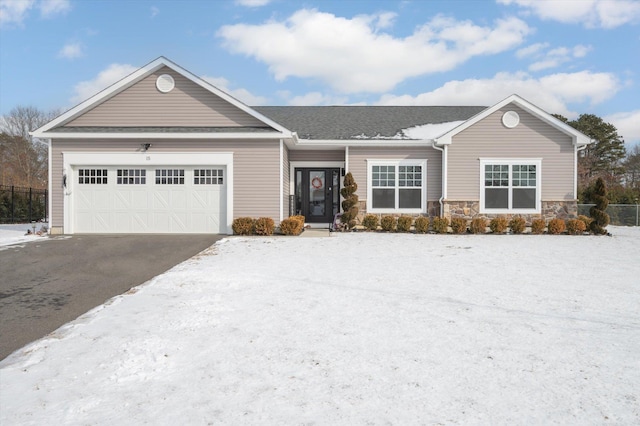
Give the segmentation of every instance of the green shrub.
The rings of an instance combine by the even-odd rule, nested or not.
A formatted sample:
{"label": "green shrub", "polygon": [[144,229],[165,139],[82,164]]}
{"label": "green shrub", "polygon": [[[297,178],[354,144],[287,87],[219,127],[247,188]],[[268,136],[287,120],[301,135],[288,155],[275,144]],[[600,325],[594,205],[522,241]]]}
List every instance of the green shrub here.
{"label": "green shrub", "polygon": [[449,224],[449,220],[445,217],[435,217],[433,218],[433,222],[432,224],[434,232],[435,232],[439,234],[446,234],[448,231]]}
{"label": "green shrub", "polygon": [[299,219],[291,217],[281,221],[280,226],[280,230],[282,234],[287,235],[298,235],[302,232],[303,228]]}
{"label": "green shrub", "polygon": [[343,212],[341,218],[341,223],[348,229],[352,229],[356,224],[356,219],[358,212],[358,196],[356,193],[358,187],[350,171],[344,176],[343,186],[340,192],[343,198],[342,205]]}
{"label": "green shrub", "polygon": [[496,217],[491,220],[489,224],[489,227],[492,233],[498,234],[502,234],[505,233],[508,227],[508,222],[506,218],[504,217]]}
{"label": "green shrub", "polygon": [[519,216],[514,216],[509,222],[509,227],[511,230],[513,234],[522,234],[524,231],[526,227],[526,220],[523,218]]}
{"label": "green shrub", "polygon": [[402,216],[397,219],[397,231],[400,232],[408,232],[410,231],[413,220],[414,219],[410,216]]}
{"label": "green shrub", "polygon": [[487,224],[487,220],[484,218],[478,217],[474,217],[476,218],[473,218],[470,224],[470,231],[474,234],[484,234],[486,231]]}
{"label": "green shrub", "polygon": [[362,225],[369,231],[373,231],[377,230],[378,224],[378,216],[374,214],[369,214],[365,215],[362,221]]}
{"label": "green shrub", "polygon": [[531,233],[534,234],[541,234],[543,233],[546,226],[544,219],[534,219],[531,224]]}
{"label": "green shrub", "polygon": [[579,235],[583,234],[586,230],[587,228],[583,220],[577,219],[570,219],[566,221],[566,227],[568,234],[573,235]]}
{"label": "green shrub", "polygon": [[381,220],[381,227],[383,231],[391,232],[395,230],[396,226],[396,218],[392,216],[383,216]]}
{"label": "green shrub", "polygon": [[273,219],[269,217],[262,217],[257,219],[256,220],[254,226],[254,231],[256,235],[266,236],[273,235],[274,230],[275,226]]}
{"label": "green shrub", "polygon": [[467,220],[463,218],[457,217],[451,219],[451,224],[452,232],[455,234],[462,234],[466,232],[467,230]]}
{"label": "green shrub", "polygon": [[416,233],[427,233],[429,229],[429,225],[430,223],[429,218],[424,216],[419,216],[421,217],[416,218],[414,224]]}
{"label": "green shrub", "polygon": [[555,218],[550,220],[547,226],[548,233],[550,234],[557,235],[563,233],[565,230],[565,221],[561,219],[557,218]]}
{"label": "green shrub", "polygon": [[250,217],[240,217],[233,220],[232,225],[232,230],[235,235],[252,235],[254,231],[254,219]]}

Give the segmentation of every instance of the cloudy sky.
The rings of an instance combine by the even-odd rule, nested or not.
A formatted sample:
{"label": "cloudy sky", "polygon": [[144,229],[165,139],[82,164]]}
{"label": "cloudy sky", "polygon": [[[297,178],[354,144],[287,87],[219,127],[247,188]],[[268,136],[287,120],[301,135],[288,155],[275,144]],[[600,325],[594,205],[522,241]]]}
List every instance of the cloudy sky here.
{"label": "cloudy sky", "polygon": [[159,56],[165,56],[250,105],[324,105],[347,104],[386,105],[491,105],[515,92],[549,112],[575,118],[582,113],[594,113],[617,126],[629,146],[640,141],[640,0],[460,0],[454,1],[278,0],[180,1],[158,0],[0,0],[0,114],[5,114],[16,105],[33,105],[44,109],[69,108]]}

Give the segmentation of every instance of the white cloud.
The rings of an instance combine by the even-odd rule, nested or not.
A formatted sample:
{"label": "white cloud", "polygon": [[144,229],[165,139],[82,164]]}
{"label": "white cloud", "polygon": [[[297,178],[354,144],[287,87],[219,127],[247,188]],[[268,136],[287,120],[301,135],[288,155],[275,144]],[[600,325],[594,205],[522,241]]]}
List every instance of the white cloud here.
{"label": "white cloud", "polygon": [[0,26],[4,26],[10,24],[14,24],[21,25],[26,16],[28,11],[33,7],[35,0],[0,0]]}
{"label": "white cloud", "polygon": [[40,10],[41,16],[47,18],[55,16],[55,15],[65,13],[71,9],[71,5],[69,0],[41,0],[38,4],[38,9]]}
{"label": "white cloud", "polygon": [[80,82],[74,86],[74,95],[71,99],[72,102],[79,103],[87,99],[101,91],[130,74],[137,70],[139,68],[126,64],[112,64],[102,71],[92,80]]}
{"label": "white cloud", "polygon": [[259,25],[240,24],[223,26],[218,33],[226,48],[233,52],[247,55],[267,64],[271,72],[279,82],[289,77],[312,78],[320,80],[342,93],[372,92],[388,91],[407,78],[451,70],[474,56],[495,54],[517,47],[531,31],[525,22],[516,18],[498,19],[493,27],[476,25],[470,21],[459,21],[439,15],[417,29],[409,37],[397,38],[380,30],[383,26],[392,24],[393,15],[386,13],[371,15],[359,15],[349,19],[304,8],[296,12],[284,21],[271,20]]}
{"label": "white cloud", "polygon": [[574,59],[585,57],[592,48],[591,46],[577,45],[572,48],[568,48],[563,46],[544,51],[549,47],[549,43],[537,43],[518,50],[515,56],[521,59],[527,58],[531,58],[535,60],[529,67],[529,71],[540,71],[546,69],[557,67]]}
{"label": "white cloud", "polygon": [[160,12],[159,8],[155,6],[152,6],[150,10],[151,10],[151,18],[155,18]]}
{"label": "white cloud", "polygon": [[500,4],[509,5],[514,4],[519,6],[526,11],[534,14],[544,20],[551,20],[573,24],[580,23],[589,28],[597,27],[608,28],[614,28],[626,24],[640,21],[640,3],[636,0],[555,0],[551,1],[531,0],[496,0]]}
{"label": "white cloud", "polygon": [[235,4],[242,6],[249,7],[261,7],[266,5],[270,3],[272,1],[270,0],[235,0]]}
{"label": "white cloud", "polygon": [[40,0],[36,2],[36,0],[0,0],[0,27],[12,24],[21,25],[28,15],[30,10],[36,7],[40,12],[41,17],[46,18],[50,18],[58,14],[64,13],[71,9],[69,0]]}
{"label": "white cloud", "polygon": [[70,59],[74,59],[82,56],[83,54],[82,47],[80,43],[76,42],[71,42],[73,43],[68,43],[58,52],[58,56],[64,58]]}
{"label": "white cloud", "polygon": [[569,117],[576,117],[577,113],[570,109],[569,104],[586,102],[594,105],[612,97],[621,88],[620,84],[612,74],[604,73],[592,73],[588,71],[572,73],[561,73],[535,78],[524,72],[514,73],[499,73],[489,79],[472,79],[451,81],[432,91],[413,96],[407,95],[383,95],[376,104],[388,105],[491,105],[515,93],[519,95],[545,110],[551,113],[557,113]]}
{"label": "white cloud", "polygon": [[617,128],[619,135],[623,136],[628,147],[640,142],[640,109],[635,111],[617,113],[603,117],[603,120],[612,124]]}
{"label": "white cloud", "polygon": [[202,76],[201,78],[221,90],[239,100],[247,105],[254,106],[263,105],[267,103],[267,99],[264,97],[252,94],[247,90],[243,88],[235,89],[231,89],[229,82],[225,77],[218,77]]}

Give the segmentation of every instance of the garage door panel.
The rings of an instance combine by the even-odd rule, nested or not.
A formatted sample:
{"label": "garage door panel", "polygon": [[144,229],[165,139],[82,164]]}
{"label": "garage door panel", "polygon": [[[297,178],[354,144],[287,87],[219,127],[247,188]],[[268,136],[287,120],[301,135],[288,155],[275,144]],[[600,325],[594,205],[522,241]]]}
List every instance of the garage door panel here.
{"label": "garage door panel", "polygon": [[[193,169],[188,167],[179,167],[186,170],[184,178],[179,184],[156,184],[155,179],[147,179],[143,182],[128,180],[126,185],[121,183],[122,179],[116,179],[118,167],[107,167],[102,166],[98,168],[108,170],[108,177],[103,184],[89,184],[77,185],[73,192],[73,210],[74,232],[83,233],[217,233],[224,232],[226,225],[226,189],[224,184],[194,185]],[[146,170],[146,176],[154,176],[155,169],[139,166],[139,170]]]}

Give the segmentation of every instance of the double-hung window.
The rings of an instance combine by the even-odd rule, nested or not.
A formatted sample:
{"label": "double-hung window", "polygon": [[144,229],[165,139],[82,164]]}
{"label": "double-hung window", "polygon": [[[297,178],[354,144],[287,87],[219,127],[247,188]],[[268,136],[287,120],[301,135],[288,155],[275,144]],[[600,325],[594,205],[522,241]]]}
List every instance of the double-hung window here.
{"label": "double-hung window", "polygon": [[541,173],[541,159],[480,159],[480,185],[481,213],[536,213],[540,211]]}
{"label": "double-hung window", "polygon": [[368,160],[368,180],[367,211],[372,213],[397,212],[417,213],[425,211],[426,199],[426,160]]}

